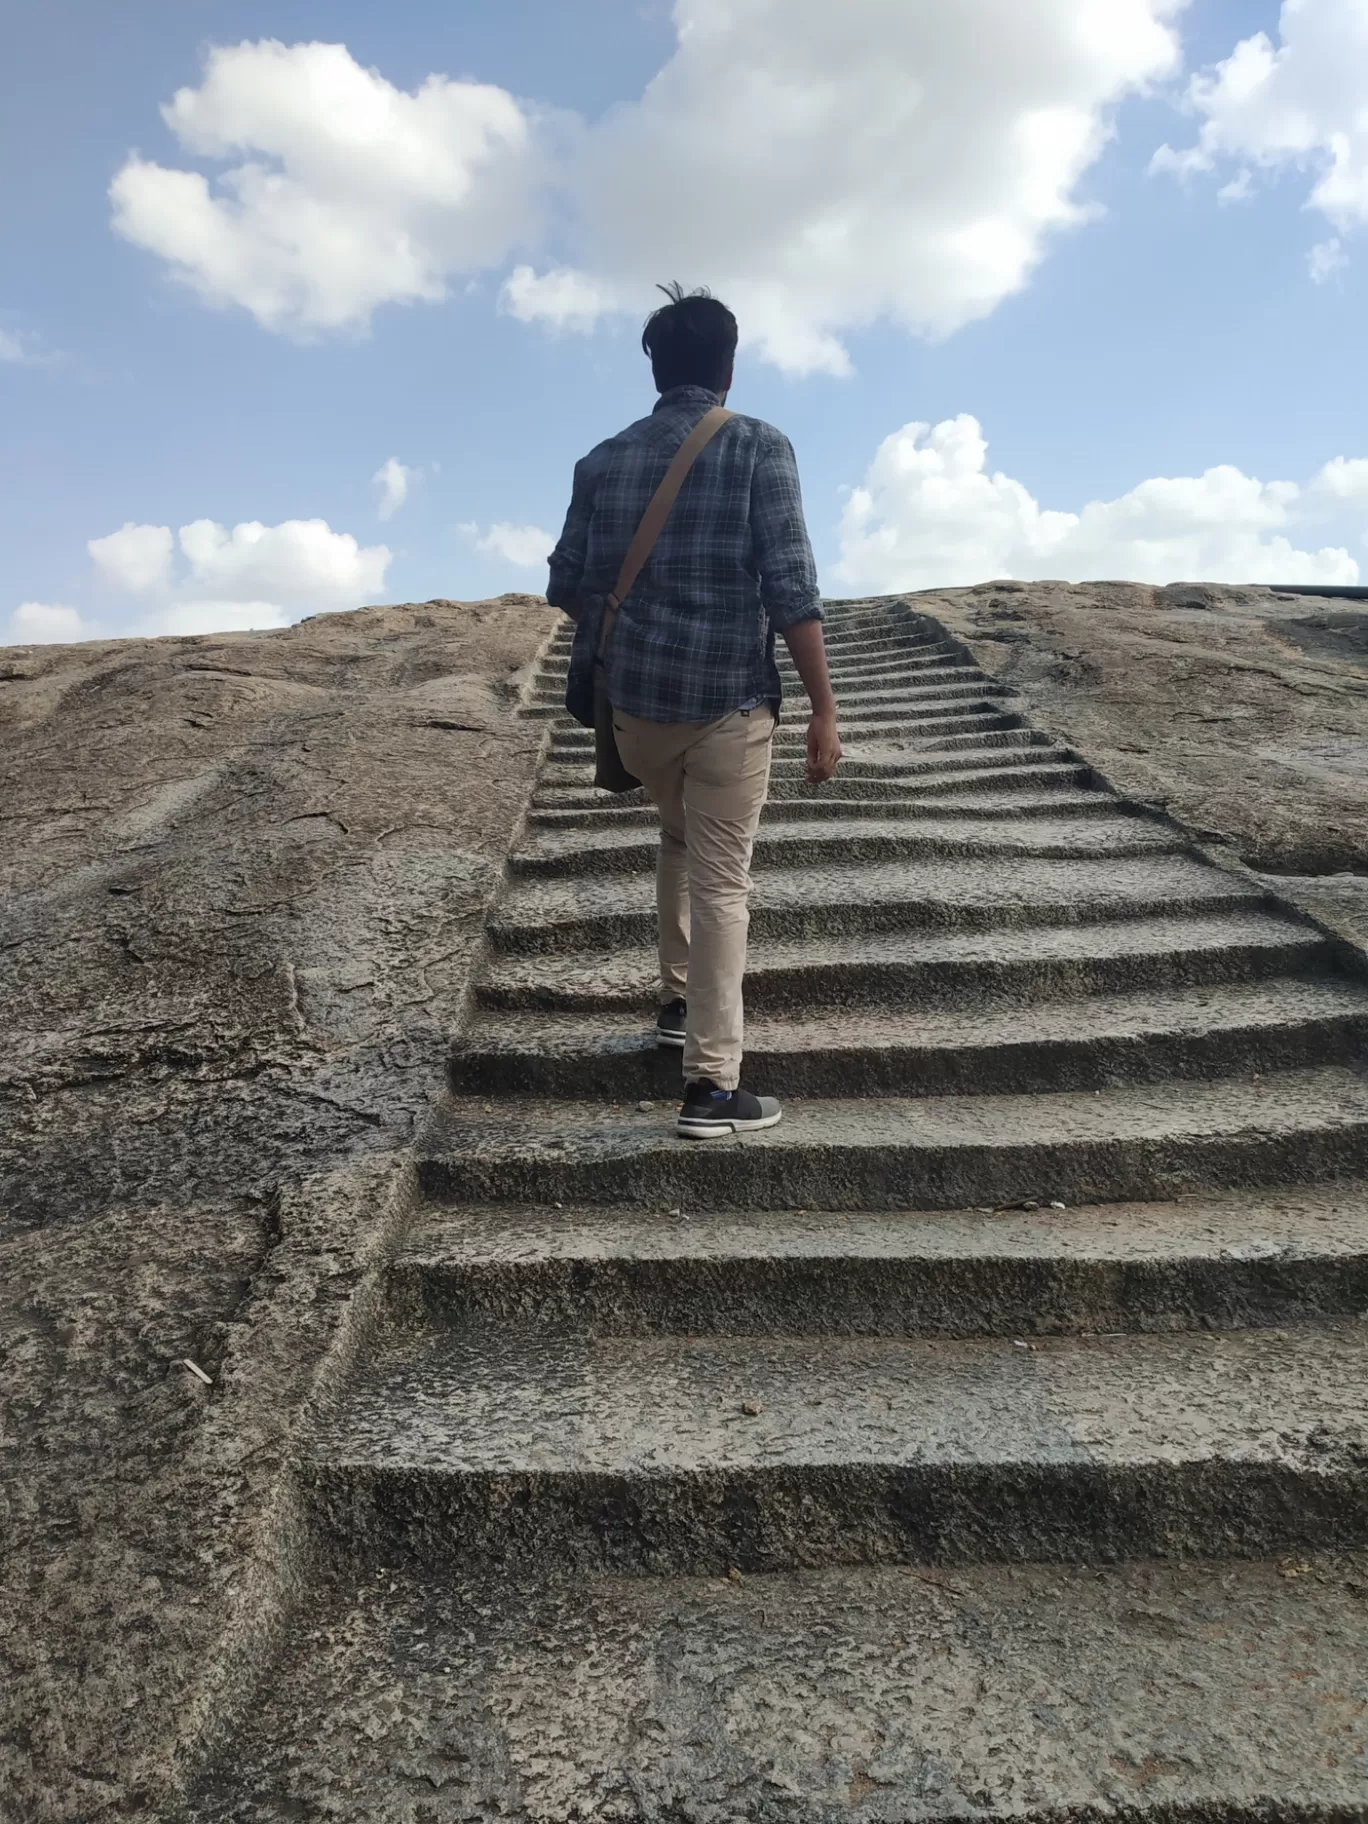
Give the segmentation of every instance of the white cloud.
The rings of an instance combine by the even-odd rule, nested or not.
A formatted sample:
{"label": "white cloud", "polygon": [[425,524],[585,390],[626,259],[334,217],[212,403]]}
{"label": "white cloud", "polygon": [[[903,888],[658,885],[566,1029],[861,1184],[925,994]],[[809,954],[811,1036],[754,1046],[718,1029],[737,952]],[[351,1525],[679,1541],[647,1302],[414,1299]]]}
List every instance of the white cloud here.
{"label": "white cloud", "polygon": [[843,514],[838,576],[843,587],[872,592],[970,584],[999,576],[1082,579],[1112,577],[1159,583],[1199,579],[1238,582],[1357,583],[1359,566],[1343,547],[1297,548],[1287,530],[1324,512],[1327,500],[1368,502],[1368,462],[1334,462],[1306,487],[1288,481],[1261,482],[1228,465],[1212,468],[1199,477],[1149,479],[1115,500],[1090,502],[1079,512],[1044,510],[1021,482],[986,468],[987,446],[977,419],[963,415],[934,425],[910,423],[881,443],[862,486],[852,491]]}
{"label": "white cloud", "polygon": [[[1340,236],[1368,223],[1368,3],[1364,0],[1283,0],[1276,44],[1262,31],[1239,42],[1229,58],[1191,80],[1186,105],[1202,119],[1197,142],[1183,151],[1161,146],[1151,167],[1184,176],[1213,171],[1226,161],[1237,160],[1245,173],[1295,167],[1313,174],[1306,206],[1322,214]],[[1338,239],[1312,250],[1311,275],[1321,280],[1345,261]]]}
{"label": "white cloud", "polygon": [[209,160],[241,158],[212,184],[201,172],[168,169],[133,155],[114,178],[110,192],[117,232],[168,261],[174,274],[211,302],[243,305],[267,328],[300,332],[362,326],[381,302],[442,299],[449,277],[502,263],[534,224],[537,161],[529,117],[511,95],[494,86],[431,75],[411,94],[357,64],[343,45],[260,42],[210,50],[201,86],[179,90],[162,115],[188,155]]}
{"label": "white cloud", "polygon": [[18,336],[0,329],[0,362],[21,363],[27,359],[23,344]]}
{"label": "white cloud", "polygon": [[1313,485],[1333,501],[1368,509],[1368,458],[1348,459],[1338,457],[1325,464]]}
{"label": "white cloud", "polygon": [[568,268],[556,268],[539,276],[529,264],[516,266],[500,293],[501,308],[524,323],[540,322],[554,329],[585,332],[593,328],[600,315],[614,307],[614,296],[609,290],[585,274]]}
{"label": "white cloud", "polygon": [[483,535],[476,523],[466,523],[459,529],[473,541],[479,551],[520,567],[532,568],[545,565],[549,553],[556,542],[553,535],[534,525],[519,525],[508,522],[494,522]]}
{"label": "white cloud", "polygon": [[616,111],[584,138],[570,174],[581,269],[614,290],[644,298],[659,277],[708,282],[727,299],[765,355],[790,371],[847,371],[842,332],[885,317],[912,331],[941,335],[984,315],[1027,282],[1053,234],[1085,219],[1076,186],[1105,143],[1109,108],[1127,93],[1176,68],[1179,42],[1170,25],[1183,0],[959,0],[949,7],[893,0],[675,0],[678,49],[635,104]]}
{"label": "white cloud", "polygon": [[29,601],[20,604],[10,615],[5,637],[8,644],[33,644],[66,643],[99,637],[100,629],[83,619],[75,609],[61,605]]}
{"label": "white cloud", "polygon": [[237,602],[189,600],[173,603],[138,620],[131,632],[146,637],[173,635],[183,636],[276,628],[290,625],[292,617],[286,609],[269,602]]}
{"label": "white cloud", "polygon": [[287,625],[304,613],[352,609],[381,597],[391,553],[385,545],[362,547],[353,535],[333,531],[325,520],[290,520],[273,527],[246,521],[230,529],[207,518],[182,526],[174,539],[170,527],[128,523],[118,531],[87,545],[105,582],[120,593],[137,597],[149,604],[131,629],[136,633],[201,632]]}
{"label": "white cloud", "polygon": [[384,545],[362,548],[353,535],[332,531],[325,520],[291,520],[270,528],[258,522],[243,522],[229,531],[218,523],[203,518],[179,529],[179,544],[189,570],[188,587],[197,593],[207,591],[225,601],[277,600],[304,609],[323,610],[353,608],[380,594],[392,553]]}
{"label": "white cloud", "polygon": [[87,549],[102,575],[113,587],[128,593],[142,593],[170,586],[173,542],[170,527],[126,523],[120,530],[101,538],[88,541]]}
{"label": "white cloud", "polygon": [[364,324],[379,303],[444,297],[448,279],[522,257],[499,294],[511,315],[565,329],[587,329],[606,311],[643,312],[659,279],[709,284],[738,310],[747,339],[789,372],[849,372],[844,334],[880,319],[935,336],[984,316],[1027,282],[1055,235],[1088,219],[1078,185],[1105,145],[1115,104],[1178,67],[1176,19],[1188,0],[976,0],[938,6],[867,0],[675,0],[676,49],[639,98],[590,125],[528,110],[500,89],[433,76],[411,95],[358,66],[342,45],[258,43],[211,51],[200,87],[181,90],[163,114],[190,157],[240,160],[216,180],[131,158],[112,184],[116,226],[211,301],[242,304],[269,328],[306,331]]}
{"label": "white cloud", "polygon": [[1331,237],[1325,241],[1315,244],[1308,253],[1308,269],[1313,282],[1319,285],[1327,283],[1334,275],[1348,267],[1349,261],[1340,237]]}
{"label": "white cloud", "polygon": [[402,507],[407,499],[411,483],[419,475],[419,470],[403,464],[391,456],[372,477],[372,482],[382,490],[377,515],[383,520],[388,520]]}

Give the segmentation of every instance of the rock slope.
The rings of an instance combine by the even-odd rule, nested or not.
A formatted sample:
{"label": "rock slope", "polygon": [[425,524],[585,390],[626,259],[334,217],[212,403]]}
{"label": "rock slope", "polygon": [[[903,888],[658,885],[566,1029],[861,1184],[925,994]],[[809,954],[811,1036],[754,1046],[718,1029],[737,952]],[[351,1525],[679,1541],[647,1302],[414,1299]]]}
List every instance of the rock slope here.
{"label": "rock slope", "polygon": [[185,1745],[227,1702],[228,1666],[257,1651],[277,1596],[282,1443],[343,1326],[352,1293],[407,1175],[407,1149],[441,1079],[442,1059],[534,768],[541,730],[514,714],[538,648],[556,618],[537,597],[476,604],[443,601],[332,615],[272,633],[101,642],[0,651],[0,1461],[0,1817],[8,1824],[77,1824],[135,1816],[167,1782]]}
{"label": "rock slope", "polygon": [[757,846],[750,1001],[753,1082],[790,1098],[782,1126],[744,1142],[691,1146],[672,1137],[674,1069],[649,1038],[652,826],[646,806],[593,793],[587,739],[556,714],[567,642],[561,634],[533,695],[549,741],[450,1067],[450,1096],[416,1150],[421,1202],[370,1280],[375,1319],[294,1454],[301,1504],[319,1555],[286,1652],[181,1815],[202,1824],[300,1818],[414,1824],[476,1820],[691,1820],[1340,1819],[1368,1810],[1368,1329],[1366,959],[1155,810],[1111,790],[1084,754],[1038,730],[943,625],[907,602],[834,603],[828,629],[849,757],[836,784],[817,793],[803,782],[799,717],[777,733],[775,793]]}

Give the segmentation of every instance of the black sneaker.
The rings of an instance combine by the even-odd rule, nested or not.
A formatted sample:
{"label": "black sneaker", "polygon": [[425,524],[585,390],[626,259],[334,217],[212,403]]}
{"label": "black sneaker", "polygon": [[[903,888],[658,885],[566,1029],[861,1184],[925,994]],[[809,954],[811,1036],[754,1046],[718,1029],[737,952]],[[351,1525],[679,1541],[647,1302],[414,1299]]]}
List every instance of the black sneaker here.
{"label": "black sneaker", "polygon": [[710,1139],[760,1130],[774,1126],[781,1120],[782,1112],[778,1100],[768,1097],[757,1097],[742,1089],[728,1091],[717,1088],[711,1080],[702,1079],[688,1085],[677,1122],[678,1136],[694,1139]]}
{"label": "black sneaker", "polygon": [[682,1049],[686,1041],[686,1001],[682,998],[677,998],[661,1008],[656,1023],[656,1035],[659,1045]]}

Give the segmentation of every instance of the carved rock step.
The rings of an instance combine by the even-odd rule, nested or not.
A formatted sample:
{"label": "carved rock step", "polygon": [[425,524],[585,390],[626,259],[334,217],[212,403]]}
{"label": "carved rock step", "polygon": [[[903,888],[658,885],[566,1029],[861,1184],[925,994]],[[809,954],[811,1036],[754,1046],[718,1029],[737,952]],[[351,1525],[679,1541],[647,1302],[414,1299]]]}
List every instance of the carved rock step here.
{"label": "carved rock step", "polygon": [[[1059,816],[1023,819],[1013,811],[998,818],[919,818],[917,810],[898,818],[832,816],[821,820],[773,820],[762,822],[754,843],[753,868],[758,872],[771,867],[820,866],[835,856],[881,861],[955,855],[970,856],[1023,855],[1060,858],[1178,853],[1188,847],[1187,839],[1173,827],[1122,807],[1105,816]],[[622,828],[593,826],[586,829],[536,831],[509,856],[508,867],[513,878],[556,878],[655,872],[659,833],[649,825]]]}
{"label": "carved rock step", "polygon": [[[1066,749],[990,752],[977,755],[907,759],[884,762],[846,761],[837,778],[816,789],[805,782],[803,763],[797,759],[776,759],[771,774],[772,797],[807,796],[816,792],[828,802],[850,796],[864,799],[965,790],[1002,791],[1013,785],[1080,784],[1093,779],[1093,770]],[[647,803],[642,791],[613,795],[596,789],[577,772],[575,785],[556,784],[547,775],[565,768],[544,768],[531,801],[535,805],[569,805],[592,808]]]}
{"label": "carved rock step", "polygon": [[[987,735],[1001,729],[1025,729],[1023,720],[998,706],[974,701],[931,711],[892,709],[871,711],[865,719],[847,722],[842,729],[843,745],[876,743],[910,737],[925,742],[942,733],[980,732]],[[554,731],[547,757],[554,764],[580,756],[593,758],[593,737],[572,723]],[[806,752],[806,721],[781,724],[773,737],[773,755],[804,756]]]}
{"label": "carved rock step", "polygon": [[[879,620],[848,624],[828,621],[823,637],[829,657],[839,663],[857,660],[866,662],[886,652],[896,653],[897,657],[952,654],[967,658],[965,647],[934,626],[914,627]],[[552,647],[546,663],[568,662],[569,643]],[[782,664],[785,656],[781,641],[776,641],[776,655]]]}
{"label": "carved rock step", "polygon": [[387,1281],[394,1307],[410,1324],[420,1312],[440,1321],[497,1320],[586,1335],[774,1335],[1007,1336],[1275,1326],[1368,1310],[1368,1184],[1351,1183],[1303,1190],[1059,1210],[889,1214],[771,1211],[726,1214],[599,1209],[480,1208],[427,1214],[389,1263]]}
{"label": "carved rock step", "polygon": [[[941,752],[937,741],[919,745],[900,740],[847,748],[838,779],[815,789],[806,781],[806,765],[800,749],[779,750],[771,764],[770,797],[819,795],[833,803],[846,796],[865,797],[864,786],[875,788],[868,796],[898,796],[905,791],[934,790],[946,775],[965,781],[965,790],[979,789],[968,775],[976,773],[984,777],[983,789],[992,789],[995,775],[1026,765],[1078,765],[1075,755],[1051,745],[1028,729],[997,736],[970,749]],[[581,793],[583,802],[606,807],[645,801],[640,793],[606,794],[593,787],[593,753],[587,748],[566,748],[551,756],[539,773],[538,797],[570,791]],[[1091,769],[1083,769],[1084,777],[1092,779]]]}
{"label": "carved rock step", "polygon": [[[892,688],[927,689],[944,685],[983,684],[998,682],[979,667],[966,662],[959,653],[949,650],[934,649],[900,658],[841,661],[833,659],[828,668],[841,696],[865,688]],[[563,695],[569,667],[539,668],[532,687],[536,695]],[[785,700],[804,695],[801,680],[792,666],[779,665]]]}
{"label": "carved rock step", "polygon": [[[750,900],[752,937],[847,936],[856,932],[974,930],[1019,926],[1050,927],[1129,917],[1213,912],[1262,906],[1268,896],[1260,887],[1188,856],[1155,854],[1132,858],[1058,860],[1004,857],[831,864],[821,867],[760,867],[755,876]],[[517,881],[489,917],[488,930],[495,949],[525,952],[574,952],[652,940],[655,933],[654,883],[648,874]]]}
{"label": "carved rock step", "polygon": [[[944,710],[918,709],[875,709],[845,718],[841,730],[843,743],[876,741],[898,736],[927,740],[936,735],[988,733],[998,729],[1020,729],[1026,726],[1023,718],[998,706],[971,700],[962,705],[947,705]],[[790,717],[780,723],[773,737],[775,752],[804,748],[806,740],[806,719]],[[544,719],[560,716],[563,726],[554,730],[559,747],[563,735],[577,736],[580,730],[553,705],[528,708],[526,716]],[[580,745],[577,739],[569,745]]]}
{"label": "carved rock step", "polygon": [[[1014,687],[979,672],[969,672],[962,677],[950,679],[938,676],[916,683],[877,677],[843,691],[840,702],[843,719],[855,722],[871,706],[879,704],[904,704],[910,709],[926,704],[955,701],[978,696],[989,698],[1017,697]],[[800,691],[789,694],[800,719],[806,718],[809,706],[805,694]]]}
{"label": "carved rock step", "polygon": [[[1257,979],[1327,966],[1329,950],[1316,931],[1264,912],[1234,912],[1204,917],[1113,920],[1096,924],[944,934],[894,933],[789,940],[760,938],[750,944],[745,988],[747,1008],[752,1015],[862,1006],[983,1010],[994,1005],[1026,1008],[1041,997],[1111,993]],[[653,1011],[658,995],[657,957],[654,943],[586,955],[520,955],[495,958],[476,987],[480,1006],[507,1009]]]}
{"label": "carved rock step", "polygon": [[[1053,738],[1023,725],[1009,730],[922,744],[893,743],[896,730],[881,729],[869,744],[879,746],[878,756],[867,760],[849,748],[840,768],[840,777],[919,775],[954,768],[988,767],[1027,760],[1066,759],[1078,762],[1080,756],[1054,742]],[[539,776],[539,784],[556,784],[555,770],[577,760],[586,769],[568,783],[582,783],[593,767],[593,735],[568,721],[556,732]],[[800,740],[789,745],[798,752],[777,748],[773,776],[781,778],[803,773]]]}
{"label": "carved rock step", "polygon": [[[1126,995],[1042,1000],[1027,1009],[842,1009],[821,1013],[751,1017],[746,1032],[747,1081],[779,1096],[942,1096],[1095,1089],[1182,1077],[1231,1076],[1355,1061],[1368,1038],[1368,987],[1347,982],[1285,979]],[[452,1054],[451,1079],[457,1093],[632,1099],[681,1095],[681,1054],[659,1047],[646,1017],[619,1013],[488,1013],[469,1022]]]}
{"label": "carved rock step", "polygon": [[398,1571],[340,1576],[333,1597],[300,1621],[281,1683],[191,1810],[192,1824],[262,1824],[323,1815],[339,1824],[505,1819],[511,1824],[721,1824],[743,1817],[771,1824],[847,1819],[853,1824],[1090,1824],[1103,1817],[1143,1824],[1228,1820],[1232,1824],[1347,1824],[1368,1812],[1362,1668],[1368,1657],[1368,1564],[1349,1557],[1296,1563],[1119,1564],[1091,1570],[1044,1566],[846,1569],[738,1579],[589,1578],[579,1585],[483,1583]]}
{"label": "carved rock step", "polygon": [[994,1206],[1031,1198],[1046,1202],[1156,1201],[1188,1192],[1313,1182],[1368,1175],[1368,1080],[1353,1068],[1272,1073],[1258,1080],[1179,1081],[1092,1093],[790,1102],[779,1127],[736,1141],[691,1143],[675,1137],[673,1105],[644,1113],[581,1101],[463,1099],[446,1105],[417,1153],[419,1182],[434,1201],[511,1204],[642,1204],[653,1208],[936,1209]]}
{"label": "carved rock step", "polygon": [[[858,720],[862,710],[869,705],[905,703],[909,709],[921,703],[949,702],[978,696],[991,697],[1016,696],[1012,688],[975,670],[967,669],[910,681],[890,678],[885,674],[874,675],[841,691],[840,704],[843,720]],[[565,695],[562,688],[549,683],[538,687],[533,701],[560,700]],[[791,702],[796,698],[798,708],[806,713],[806,699],[801,691],[788,691],[784,700]]]}
{"label": "carved rock step", "polygon": [[[900,655],[886,657],[881,650],[863,656],[857,651],[843,657],[837,648],[829,646],[829,668],[833,677],[844,680],[875,676],[916,678],[928,672],[955,670],[979,677],[988,675],[970,660],[963,648],[952,641],[908,643]],[[568,656],[549,659],[539,666],[535,674],[538,681],[563,687],[569,669]],[[786,692],[800,684],[796,669],[780,647],[776,652],[778,667]]]}
{"label": "carved rock step", "polygon": [[[1097,814],[1139,816],[1146,814],[1103,789],[1065,790],[1049,779],[1045,789],[1017,789],[995,793],[977,790],[970,792],[867,797],[858,796],[858,785],[838,796],[828,796],[824,788],[811,788],[813,797],[773,793],[762,812],[761,826],[840,819],[878,820],[1034,818]],[[612,800],[577,808],[534,809],[526,815],[531,831],[615,832],[637,827],[658,832],[658,818],[653,805],[638,801],[627,804]],[[641,794],[625,794],[637,801]]]}
{"label": "carved rock step", "polygon": [[1352,1318],[1271,1330],[1015,1340],[748,1336],[573,1337],[501,1323],[433,1326],[372,1356],[303,1448],[300,1476],[313,1516],[340,1538],[478,1563],[671,1573],[780,1570],[826,1564],[1260,1555],[1368,1544],[1368,1324]]}
{"label": "carved rock step", "polygon": [[[894,733],[928,736],[935,733],[1024,726],[1022,718],[1006,710],[1001,702],[986,700],[986,693],[977,691],[962,700],[939,702],[895,702],[863,709],[854,706],[843,720],[843,740],[878,739]],[[773,736],[776,751],[787,748],[806,746],[806,717],[802,715],[781,720]]]}

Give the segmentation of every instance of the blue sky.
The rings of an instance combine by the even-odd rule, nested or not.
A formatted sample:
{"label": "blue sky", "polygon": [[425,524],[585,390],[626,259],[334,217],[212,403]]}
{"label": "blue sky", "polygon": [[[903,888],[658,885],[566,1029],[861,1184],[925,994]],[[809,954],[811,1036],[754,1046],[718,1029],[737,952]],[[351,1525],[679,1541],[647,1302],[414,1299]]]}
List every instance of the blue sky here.
{"label": "blue sky", "polygon": [[[5,419],[0,638],[20,640],[280,623],[320,608],[543,587],[539,534],[558,529],[574,458],[652,403],[637,336],[655,277],[710,284],[736,306],[747,334],[731,404],[781,424],[797,446],[816,551],[829,592],[956,583],[999,574],[1353,581],[1368,574],[1368,449],[1364,346],[1368,205],[1368,0],[853,0],[592,0],[374,6],[143,0],[134,9],[58,0],[11,19],[0,85],[0,389]],[[385,517],[378,470],[398,462],[406,497]],[[246,165],[263,174],[257,200],[224,180]],[[375,108],[361,153],[348,123]]]}

